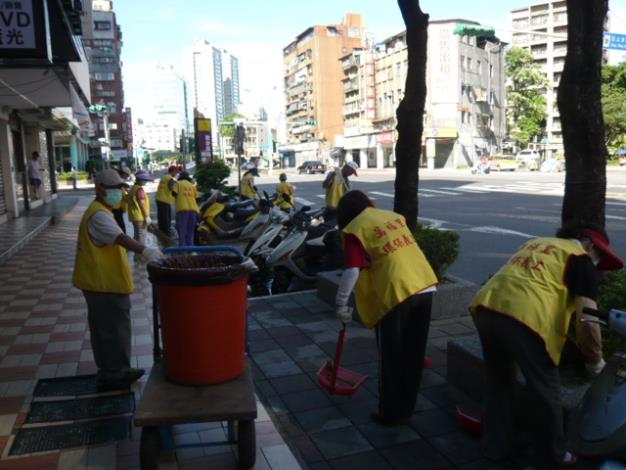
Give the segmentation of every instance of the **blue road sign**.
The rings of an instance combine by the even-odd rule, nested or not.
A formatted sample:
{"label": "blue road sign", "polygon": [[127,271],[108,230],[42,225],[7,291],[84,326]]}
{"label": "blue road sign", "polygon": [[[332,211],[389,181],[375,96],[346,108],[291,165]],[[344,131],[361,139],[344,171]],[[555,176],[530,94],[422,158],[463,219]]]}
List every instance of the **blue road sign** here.
{"label": "blue road sign", "polygon": [[603,48],[605,49],[622,50],[626,50],[626,34],[604,33],[603,38]]}

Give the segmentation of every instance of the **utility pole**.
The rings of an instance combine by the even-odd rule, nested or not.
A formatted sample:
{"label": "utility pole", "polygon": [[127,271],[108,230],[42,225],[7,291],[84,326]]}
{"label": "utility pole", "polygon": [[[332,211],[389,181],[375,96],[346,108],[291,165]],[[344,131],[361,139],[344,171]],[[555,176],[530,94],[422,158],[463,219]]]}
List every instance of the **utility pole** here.
{"label": "utility pole", "polygon": [[241,157],[244,151],[245,134],[245,128],[242,123],[239,123],[235,130],[235,135],[237,159],[238,175],[238,188],[241,188]]}

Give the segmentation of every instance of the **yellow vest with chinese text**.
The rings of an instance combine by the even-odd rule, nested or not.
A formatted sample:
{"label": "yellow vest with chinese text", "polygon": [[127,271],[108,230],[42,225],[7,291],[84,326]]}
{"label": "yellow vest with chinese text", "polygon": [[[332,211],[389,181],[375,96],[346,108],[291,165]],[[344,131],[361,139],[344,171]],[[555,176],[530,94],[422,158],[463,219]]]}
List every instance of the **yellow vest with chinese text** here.
{"label": "yellow vest with chinese text", "polygon": [[[137,192],[142,186],[135,184],[131,189],[126,199],[128,206],[128,217],[130,221],[144,221],[145,219],[140,207],[140,202],[137,198]],[[144,201],[146,213],[149,216],[151,212],[151,206],[150,199],[144,187]]]}
{"label": "yellow vest with chinese text", "polygon": [[186,180],[181,180],[177,182],[176,211],[177,212],[188,211],[199,212],[199,208],[196,201],[197,195],[197,190],[194,184]]}
{"label": "yellow vest with chinese text", "polygon": [[111,210],[96,200],[88,208],[82,218],[79,229],[77,249],[72,283],[75,287],[84,291],[123,294],[129,294],[133,292],[133,277],[129,264],[126,249],[118,244],[99,246],[94,243],[88,232],[88,225],[91,218],[97,211],[104,211],[111,215]]}
{"label": "yellow vest with chinese text", "polygon": [[157,191],[155,198],[156,200],[170,205],[174,203],[175,199],[174,195],[169,187],[170,181],[174,180],[170,174],[166,174],[160,179]]}
{"label": "yellow vest with chinese text", "polygon": [[254,188],[254,177],[251,173],[247,173],[242,176],[241,183],[240,194],[251,199],[257,199],[257,194]]}
{"label": "yellow vest with chinese text", "polygon": [[[290,209],[295,207],[295,200],[294,202],[295,191],[292,185],[286,182],[280,182],[276,187],[277,199],[275,204],[283,209]],[[290,200],[288,203],[283,197],[284,194],[288,195]]]}
{"label": "yellow vest with chinese text", "polygon": [[348,181],[340,176],[340,169],[335,169],[333,177],[331,184],[326,188],[326,196],[325,200],[327,208],[337,208],[340,201],[344,194],[350,190]]}
{"label": "yellow vest with chinese text", "polygon": [[480,290],[471,302],[470,311],[476,316],[476,307],[481,306],[499,312],[521,322],[541,337],[545,344],[546,350],[555,365],[559,364],[572,314],[575,310],[574,298],[570,294],[565,282],[566,268],[571,256],[585,255],[586,252],[578,241],[546,237],[527,241],[514,255]]}
{"label": "yellow vest with chinese text", "polygon": [[357,308],[364,325],[369,328],[375,327],[385,315],[406,299],[438,283],[436,276],[407,226],[404,217],[394,212],[373,208],[367,208],[343,229],[343,233],[355,235],[362,244],[370,259],[370,266],[360,271],[355,291]]}

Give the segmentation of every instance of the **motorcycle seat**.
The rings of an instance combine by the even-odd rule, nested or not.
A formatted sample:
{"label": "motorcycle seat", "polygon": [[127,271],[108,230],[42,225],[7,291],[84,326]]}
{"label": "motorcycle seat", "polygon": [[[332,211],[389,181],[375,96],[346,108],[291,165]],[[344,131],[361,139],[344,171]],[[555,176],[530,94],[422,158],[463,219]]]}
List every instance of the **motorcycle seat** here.
{"label": "motorcycle seat", "polygon": [[251,199],[248,200],[240,201],[229,203],[227,205],[227,210],[231,210],[234,211],[239,209],[251,207],[255,207],[256,209],[256,201]]}
{"label": "motorcycle seat", "polygon": [[245,207],[241,208],[237,208],[235,211],[234,209],[233,215],[235,220],[242,220],[247,218],[257,212],[257,208],[255,207]]}

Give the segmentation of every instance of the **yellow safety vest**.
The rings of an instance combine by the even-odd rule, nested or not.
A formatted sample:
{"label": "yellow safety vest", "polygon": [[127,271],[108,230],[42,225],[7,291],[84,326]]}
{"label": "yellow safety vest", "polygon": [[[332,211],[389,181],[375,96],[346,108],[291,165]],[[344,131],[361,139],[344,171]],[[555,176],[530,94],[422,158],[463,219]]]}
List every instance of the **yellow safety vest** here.
{"label": "yellow safety vest", "polygon": [[196,201],[197,195],[197,190],[194,184],[186,180],[181,180],[177,182],[176,211],[176,212],[189,211],[199,212],[199,208]]}
{"label": "yellow safety vest", "polygon": [[254,177],[251,173],[247,173],[242,176],[241,182],[240,193],[243,196],[253,199],[257,199],[257,194],[254,188]]}
{"label": "yellow safety vest", "polygon": [[325,188],[326,194],[326,208],[337,208],[340,201],[344,194],[350,190],[349,184],[347,180],[340,176],[340,169],[336,169],[334,172],[333,179],[329,187]]}
{"label": "yellow safety vest", "polygon": [[88,231],[88,225],[91,218],[97,211],[103,211],[112,214],[109,208],[97,201],[93,201],[82,218],[79,229],[76,257],[72,283],[75,287],[84,291],[123,294],[129,294],[134,291],[133,276],[129,265],[127,253],[125,248],[116,244],[97,246],[90,237]]}
{"label": "yellow safety vest", "polygon": [[[280,182],[276,187],[277,198],[275,204],[279,207],[283,209],[290,209],[295,207],[295,200],[294,202],[295,192],[294,187],[290,183],[284,182]],[[289,195],[290,202],[285,201],[283,198],[283,194]]]}
{"label": "yellow safety vest", "polygon": [[155,198],[156,200],[170,205],[174,203],[175,199],[174,195],[169,187],[170,181],[174,179],[170,174],[166,174],[160,179],[157,191]]}
{"label": "yellow safety vest", "polygon": [[[131,189],[126,199],[128,206],[128,217],[130,221],[144,221],[145,219],[140,207],[140,203],[136,196],[137,192],[142,186],[135,184]],[[151,212],[151,205],[149,196],[144,188],[145,197],[144,202],[147,215],[149,216]]]}
{"label": "yellow safety vest", "polygon": [[559,364],[562,350],[564,346],[571,317],[575,310],[574,298],[569,292],[564,279],[565,271],[571,256],[585,255],[587,253],[578,241],[547,237],[527,241],[514,255],[479,291],[471,302],[470,309],[473,315],[477,314],[477,307],[481,306],[501,313],[520,321],[541,337],[545,344],[546,350],[555,365]]}
{"label": "yellow safety vest", "polygon": [[344,233],[354,235],[359,239],[370,258],[370,266],[360,271],[355,291],[357,308],[364,325],[369,328],[376,326],[384,316],[403,301],[427,288],[439,284],[436,276],[426,258],[406,225],[405,218],[401,215],[390,211],[373,208],[367,208],[343,229]]}

